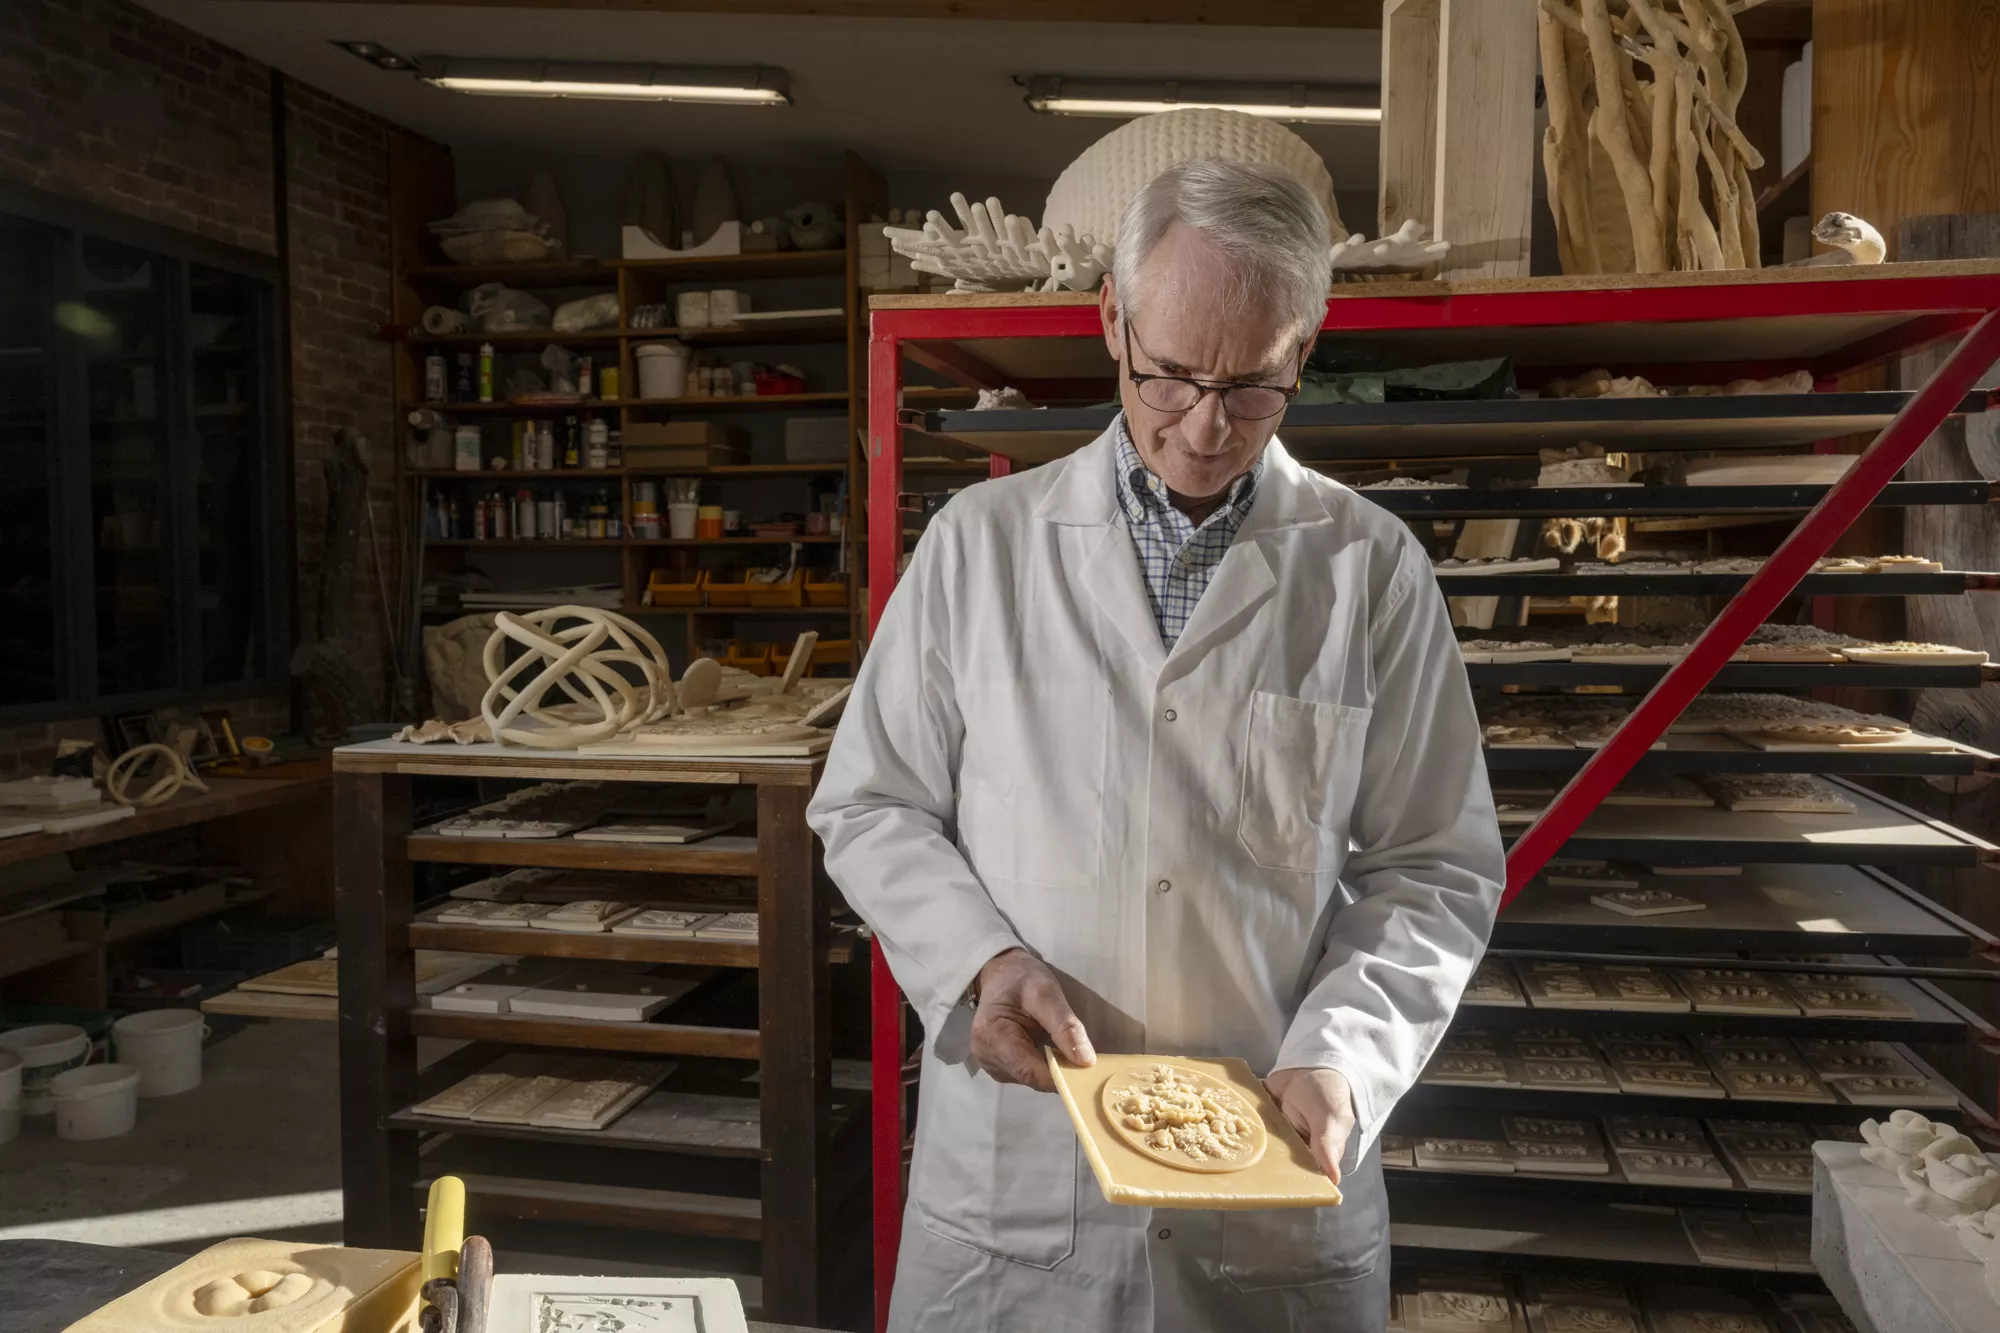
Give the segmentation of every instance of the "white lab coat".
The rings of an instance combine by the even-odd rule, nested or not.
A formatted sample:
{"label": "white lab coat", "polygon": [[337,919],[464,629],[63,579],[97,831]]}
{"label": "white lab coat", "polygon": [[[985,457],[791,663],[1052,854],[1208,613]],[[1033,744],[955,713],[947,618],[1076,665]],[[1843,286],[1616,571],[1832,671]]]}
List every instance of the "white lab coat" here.
{"label": "white lab coat", "polygon": [[[1386,1316],[1387,1220],[1375,1142],[1387,1114],[1430,1057],[1485,946],[1501,893],[1504,860],[1466,677],[1425,553],[1398,520],[1338,484],[1300,468],[1274,439],[1252,508],[1172,652],[1164,649],[1114,493],[1115,442],[1108,433],[1064,461],[967,489],[935,517],[872,642],[809,813],[835,883],[876,932],[925,1029],[917,1139],[891,1328],[956,1330],[1379,1329]],[[1353,1086],[1358,1124],[1344,1163],[1347,1202],[1341,1208],[1217,1214],[1110,1206],[1097,1189],[1058,1098],[993,1081],[968,1059],[966,991],[985,961],[1025,946],[1055,969],[1099,1051],[1242,1056],[1260,1073],[1292,1066],[1338,1068]]]}

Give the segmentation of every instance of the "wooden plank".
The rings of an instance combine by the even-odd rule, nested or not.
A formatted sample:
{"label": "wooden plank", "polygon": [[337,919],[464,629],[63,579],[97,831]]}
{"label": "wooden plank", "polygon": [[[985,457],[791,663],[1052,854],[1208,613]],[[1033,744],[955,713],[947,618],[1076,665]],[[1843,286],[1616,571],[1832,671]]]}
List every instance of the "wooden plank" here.
{"label": "wooden plank", "polygon": [[[491,8],[529,7],[548,10],[763,14],[802,18],[833,18],[1122,23],[1173,25],[1374,29],[1381,24],[1378,0],[1136,0],[743,0],[725,5],[717,0],[424,0],[435,6],[468,5]],[[338,3],[364,3],[368,0],[334,0]]]}
{"label": "wooden plank", "polygon": [[519,839],[450,836],[419,832],[406,840],[407,854],[412,861],[464,864],[705,874],[749,877],[757,874],[759,862],[755,838],[718,838],[692,844],[612,843],[569,838]]}
{"label": "wooden plank", "polygon": [[1413,218],[1429,226],[1435,219],[1438,78],[1439,74],[1439,0],[1384,0],[1381,91],[1382,109],[1377,236],[1390,234],[1406,219]]}
{"label": "wooden plank", "polygon": [[[412,947],[464,952],[618,961],[684,964],[752,969],[761,966],[759,945],[735,941],[651,938],[612,934],[575,934],[546,930],[504,930],[418,921],[409,927]],[[852,934],[838,934],[825,949],[830,963],[846,963],[853,957]]]}
{"label": "wooden plank", "polygon": [[766,964],[759,972],[759,1017],[763,1055],[760,1090],[768,1153],[763,1172],[765,1310],[775,1322],[815,1325],[829,1288],[828,1257],[831,1202],[826,1180],[831,1132],[831,993],[826,958],[830,927],[813,837],[805,818],[809,792],[795,787],[759,786],[758,824],[764,857],[758,884],[760,938]]}
{"label": "wooden plank", "polygon": [[340,972],[338,1006],[344,1242],[372,1248],[417,1248],[417,1212],[410,1208],[406,1190],[416,1170],[416,1136],[384,1129],[383,1117],[413,1100],[416,1083],[415,1045],[409,1015],[414,1003],[414,961],[407,930],[413,893],[404,844],[411,822],[410,780],[404,777],[371,773],[344,773],[336,776],[336,896]]}
{"label": "wooden plank", "polygon": [[186,790],[159,806],[137,811],[132,817],[68,833],[30,835],[0,840],[0,865],[5,865],[303,801],[327,798],[331,789],[327,779],[240,779],[212,777],[204,779],[211,790],[206,794]]}
{"label": "wooden plank", "polygon": [[1888,237],[1903,218],[1924,214],[2000,212],[2000,50],[1990,38],[2000,27],[2000,0],[1820,0],[1814,7],[1813,157],[1812,213],[1816,217],[1836,208],[1866,218]]}
{"label": "wooden plank", "polygon": [[661,1023],[628,1023],[547,1018],[537,1016],[470,1014],[421,1009],[407,1014],[408,1027],[415,1035],[578,1049],[755,1060],[759,1057],[759,1034],[751,1030]]}
{"label": "wooden plank", "polygon": [[1449,279],[1528,277],[1535,147],[1536,0],[1440,0],[1432,234],[1453,244],[1440,270]]}
{"label": "wooden plank", "polygon": [[761,1202],[756,1198],[462,1173],[457,1173],[479,1215],[624,1228],[756,1242],[761,1236]]}
{"label": "wooden plank", "polygon": [[506,777],[542,780],[582,780],[731,785],[749,782],[810,787],[816,783],[823,760],[817,757],[752,759],[599,757],[574,751],[541,751],[489,743],[470,745],[417,745],[389,740],[342,747],[333,753],[335,773],[390,773],[466,777]]}
{"label": "wooden plank", "polygon": [[[402,1129],[480,1137],[720,1157],[753,1158],[764,1154],[761,1102],[751,1097],[657,1090],[603,1130],[576,1130],[527,1125],[486,1123],[399,1111],[390,1117],[390,1123]],[[853,1123],[856,1104],[843,1103],[832,1110],[836,1127]]]}
{"label": "wooden plank", "polygon": [[339,1019],[339,1003],[336,997],[322,996],[284,995],[237,988],[202,1001],[201,1012],[271,1019],[290,1019],[333,1022]]}

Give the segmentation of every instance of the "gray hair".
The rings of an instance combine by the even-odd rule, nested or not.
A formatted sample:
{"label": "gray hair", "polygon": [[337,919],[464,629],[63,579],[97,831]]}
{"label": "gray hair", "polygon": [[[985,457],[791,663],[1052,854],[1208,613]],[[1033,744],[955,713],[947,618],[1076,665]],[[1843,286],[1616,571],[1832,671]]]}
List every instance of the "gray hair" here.
{"label": "gray hair", "polygon": [[1113,270],[1122,319],[1128,322],[1139,311],[1141,268],[1159,242],[1176,222],[1200,231],[1229,261],[1235,277],[1228,301],[1232,310],[1263,300],[1289,312],[1301,339],[1316,331],[1324,321],[1331,278],[1330,229],[1326,212],[1309,188],[1289,172],[1271,165],[1212,158],[1179,163],[1156,176],[1131,199],[1120,220]]}

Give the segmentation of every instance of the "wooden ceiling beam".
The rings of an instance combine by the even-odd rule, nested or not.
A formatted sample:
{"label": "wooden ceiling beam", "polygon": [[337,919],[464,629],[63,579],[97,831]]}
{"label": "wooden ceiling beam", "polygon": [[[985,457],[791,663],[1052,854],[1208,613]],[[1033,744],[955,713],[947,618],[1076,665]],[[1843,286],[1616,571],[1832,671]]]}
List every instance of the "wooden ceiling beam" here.
{"label": "wooden ceiling beam", "polygon": [[[392,0],[411,7],[534,8],[565,11],[593,10],[677,14],[715,13],[856,18],[955,19],[998,21],[1129,23],[1169,25],[1380,29],[1382,0]],[[334,0],[338,3],[381,3],[377,0]]]}

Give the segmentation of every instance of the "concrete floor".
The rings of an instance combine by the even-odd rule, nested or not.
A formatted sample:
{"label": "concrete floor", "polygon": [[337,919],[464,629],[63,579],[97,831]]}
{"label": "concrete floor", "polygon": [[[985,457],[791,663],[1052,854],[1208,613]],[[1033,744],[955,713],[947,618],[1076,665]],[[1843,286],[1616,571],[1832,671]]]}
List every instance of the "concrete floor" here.
{"label": "concrete floor", "polygon": [[0,1238],[43,1237],[191,1252],[235,1234],[338,1242],[340,1219],[336,1031],[331,1023],[255,1023],[206,1047],[203,1084],[182,1095],[140,1101],[138,1124],[130,1135],[85,1143],[57,1139],[53,1115],[28,1118],[18,1139],[0,1147]]}

